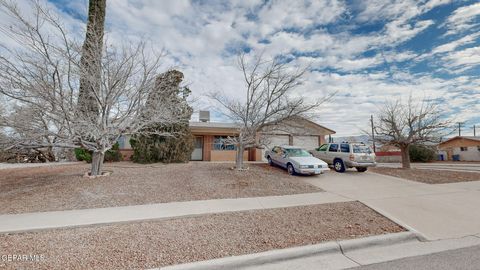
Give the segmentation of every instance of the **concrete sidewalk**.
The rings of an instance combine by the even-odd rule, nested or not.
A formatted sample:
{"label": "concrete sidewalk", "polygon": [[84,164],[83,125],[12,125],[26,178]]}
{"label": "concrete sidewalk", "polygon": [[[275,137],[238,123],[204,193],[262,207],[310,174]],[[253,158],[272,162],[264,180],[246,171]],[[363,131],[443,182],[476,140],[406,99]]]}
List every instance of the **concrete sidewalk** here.
{"label": "concrete sidewalk", "polygon": [[355,200],[359,200],[370,207],[408,229],[420,233],[425,239],[433,240],[463,237],[480,233],[480,212],[478,208],[480,204],[480,181],[460,183],[435,185],[421,183],[373,173],[359,173],[351,171],[342,174],[333,172],[322,178],[305,178],[306,181],[329,192]]}
{"label": "concrete sidewalk", "polygon": [[66,165],[72,165],[85,164],[84,162],[80,162],[74,161],[76,162],[58,162],[38,163],[0,163],[0,170],[5,169],[19,169],[24,168],[43,167],[48,167]]}
{"label": "concrete sidewalk", "polygon": [[0,233],[28,231],[57,228],[126,222],[158,219],[162,219],[205,214],[238,211],[264,209],[319,204],[352,201],[349,199],[341,196],[325,192],[292,195],[244,198],[192,201],[142,205],[118,207],[89,209],[62,211],[42,212],[7,215],[0,215]]}

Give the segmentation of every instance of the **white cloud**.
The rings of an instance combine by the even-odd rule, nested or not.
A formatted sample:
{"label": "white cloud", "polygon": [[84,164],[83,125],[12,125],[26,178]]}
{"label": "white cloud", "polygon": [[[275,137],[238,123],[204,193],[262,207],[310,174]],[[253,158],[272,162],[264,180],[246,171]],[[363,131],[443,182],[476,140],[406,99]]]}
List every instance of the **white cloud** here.
{"label": "white cloud", "polygon": [[476,47],[468,48],[463,50],[452,52],[442,58],[446,63],[447,66],[453,69],[459,68],[463,71],[471,68],[477,65],[480,65],[480,46]]}
{"label": "white cloud", "polygon": [[473,27],[479,23],[474,23],[475,18],[480,15],[480,3],[476,3],[471,5],[458,8],[452,14],[447,20],[446,24],[448,29],[447,35],[459,33],[460,31],[464,31]]}
{"label": "white cloud", "polygon": [[480,35],[480,33],[475,33],[463,37],[457,40],[444,44],[441,45],[437,47],[432,50],[432,54],[443,53],[453,51],[457,48],[461,46],[473,43],[477,41],[477,39]]}

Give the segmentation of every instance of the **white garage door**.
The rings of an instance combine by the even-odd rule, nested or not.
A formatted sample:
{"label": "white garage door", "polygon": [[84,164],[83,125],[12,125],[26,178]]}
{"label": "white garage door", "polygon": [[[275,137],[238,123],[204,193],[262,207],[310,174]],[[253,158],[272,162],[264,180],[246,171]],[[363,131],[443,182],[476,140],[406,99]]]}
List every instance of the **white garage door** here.
{"label": "white garage door", "polygon": [[270,135],[272,136],[268,136],[269,143],[266,147],[266,148],[262,150],[262,158],[265,162],[266,160],[264,156],[266,150],[270,150],[275,146],[285,145],[289,145],[289,136],[287,135]]}
{"label": "white garage door", "polygon": [[301,147],[307,150],[312,150],[318,147],[319,147],[319,141],[318,136],[293,136],[293,145],[296,146]]}

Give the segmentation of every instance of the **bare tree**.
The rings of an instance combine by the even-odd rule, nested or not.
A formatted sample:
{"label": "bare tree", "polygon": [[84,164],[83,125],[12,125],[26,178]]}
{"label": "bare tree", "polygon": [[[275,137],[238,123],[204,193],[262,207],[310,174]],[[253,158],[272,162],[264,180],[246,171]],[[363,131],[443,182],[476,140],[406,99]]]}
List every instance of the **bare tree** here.
{"label": "bare tree", "polygon": [[392,145],[400,148],[402,156],[402,167],[406,169],[410,169],[410,164],[409,149],[412,144],[429,142],[438,143],[440,138],[439,132],[448,126],[450,122],[444,119],[438,107],[435,103],[428,101],[415,102],[411,96],[405,104],[400,101],[388,102],[385,104],[377,118],[374,129],[375,135],[375,140],[384,144]]}
{"label": "bare tree", "polygon": [[225,144],[236,145],[236,168],[240,170],[243,169],[243,157],[245,149],[255,147],[262,147],[265,145],[264,138],[258,137],[259,132],[267,126],[271,127],[284,121],[290,119],[300,116],[306,116],[306,114],[319,107],[322,102],[320,100],[311,102],[307,102],[304,97],[297,97],[293,96],[293,90],[302,83],[301,79],[304,75],[307,69],[306,68],[293,70],[285,63],[281,62],[276,59],[265,61],[261,55],[256,57],[251,64],[247,63],[245,54],[238,55],[238,64],[243,76],[245,84],[244,95],[244,100],[239,100],[221,92],[214,92],[209,94],[209,97],[216,101],[223,107],[225,114],[233,121],[239,125],[238,132],[238,136],[233,136],[226,138]]}
{"label": "bare tree", "polygon": [[[89,89],[88,97],[95,102],[93,107],[98,108],[98,114],[77,113],[80,90],[80,78],[86,78],[91,85],[99,80],[91,72],[85,69],[82,63],[82,45],[68,34],[58,17],[36,1],[32,2],[33,16],[24,16],[13,3],[0,0],[1,11],[8,16],[13,25],[0,26],[0,30],[19,43],[19,49],[14,50],[3,46],[5,53],[0,56],[0,92],[10,101],[15,103],[18,109],[41,111],[46,124],[42,129],[37,129],[26,136],[15,134],[8,134],[13,141],[9,148],[17,147],[34,149],[49,147],[83,148],[99,155],[96,163],[92,163],[90,175],[95,176],[101,174],[104,153],[113,146],[120,136],[140,132],[153,124],[167,124],[177,122],[168,101],[162,100],[163,104],[155,106],[145,106],[160,69],[161,54],[147,51],[145,43],[131,44],[119,48],[105,41],[100,62],[101,77],[99,83]],[[14,120],[8,115],[0,119],[0,126],[8,127],[7,131],[19,128],[26,124]],[[159,131],[150,130],[147,132],[155,134]]]}

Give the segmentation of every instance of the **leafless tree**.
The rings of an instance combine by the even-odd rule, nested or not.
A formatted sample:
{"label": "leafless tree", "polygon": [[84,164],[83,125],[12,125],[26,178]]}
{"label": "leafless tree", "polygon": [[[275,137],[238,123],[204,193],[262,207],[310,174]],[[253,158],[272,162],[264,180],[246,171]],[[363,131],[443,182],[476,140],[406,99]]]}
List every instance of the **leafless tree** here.
{"label": "leafless tree", "polygon": [[305,98],[300,96],[295,97],[292,91],[302,84],[302,78],[306,72],[307,68],[296,69],[294,70],[285,63],[276,59],[270,60],[264,60],[262,56],[256,56],[250,65],[247,61],[245,53],[238,56],[238,64],[243,76],[245,87],[243,94],[245,95],[243,100],[236,99],[222,92],[212,92],[208,96],[221,105],[226,116],[239,125],[238,132],[238,136],[230,136],[224,143],[236,146],[236,168],[240,170],[243,169],[243,157],[245,149],[255,147],[263,147],[265,144],[265,139],[258,136],[260,131],[268,126],[271,127],[281,123],[286,120],[301,116],[307,117],[307,114],[318,108],[323,101],[321,100],[314,100],[308,103]]}
{"label": "leafless tree", "polygon": [[450,121],[444,119],[438,106],[434,103],[430,101],[416,101],[410,96],[407,102],[402,103],[400,100],[393,102],[387,102],[381,110],[374,125],[375,140],[381,143],[395,146],[400,148],[402,156],[402,167],[406,169],[410,169],[410,164],[409,149],[412,144],[429,142],[438,143],[440,138],[440,132],[448,126]]}
{"label": "leafless tree", "polygon": [[[19,44],[15,50],[2,45],[3,52],[0,58],[0,93],[16,106],[17,110],[31,110],[40,113],[46,124],[25,136],[17,134],[8,134],[15,141],[9,147],[33,148],[32,149],[49,147],[82,148],[91,151],[98,156],[98,163],[92,163],[91,175],[95,176],[101,174],[104,155],[122,135],[139,132],[154,124],[167,124],[176,122],[176,118],[172,114],[167,100],[161,105],[147,107],[146,103],[160,68],[161,54],[148,51],[144,43],[126,45],[118,47],[105,41],[102,47],[103,51],[100,63],[101,78],[98,84],[94,84],[98,79],[83,67],[81,56],[83,46],[71,36],[56,15],[37,2],[32,1],[33,16],[24,16],[13,3],[0,0],[1,13],[8,15],[12,25],[0,25],[0,29]],[[94,102],[95,114],[79,114],[77,110],[80,90],[80,78],[85,78],[90,86],[88,95]],[[0,126],[7,127],[6,131],[23,130],[26,121],[11,121],[14,111],[9,111],[7,115],[0,120]],[[157,131],[148,130],[153,134]]]}

